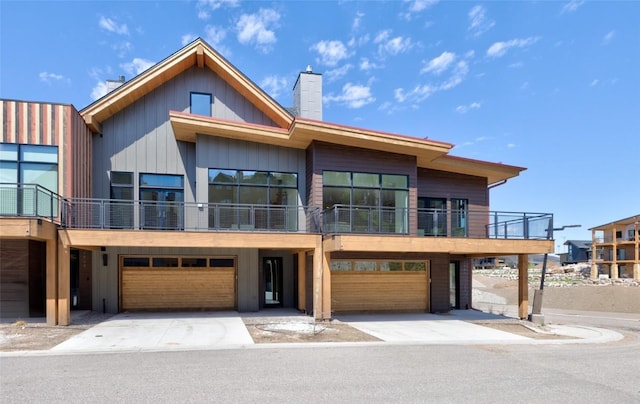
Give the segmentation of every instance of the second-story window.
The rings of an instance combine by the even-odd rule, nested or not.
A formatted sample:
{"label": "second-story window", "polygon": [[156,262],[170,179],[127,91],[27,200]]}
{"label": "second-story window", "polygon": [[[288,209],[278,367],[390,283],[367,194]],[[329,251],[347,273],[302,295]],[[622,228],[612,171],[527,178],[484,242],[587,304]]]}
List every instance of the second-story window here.
{"label": "second-story window", "polygon": [[207,93],[190,92],[190,113],[199,115],[208,116],[212,116],[212,95]]}
{"label": "second-story window", "polygon": [[133,203],[134,195],[133,172],[128,172],[112,171],[110,177],[110,182],[111,186],[110,193],[110,220],[109,227],[114,228],[133,228],[134,208]]}

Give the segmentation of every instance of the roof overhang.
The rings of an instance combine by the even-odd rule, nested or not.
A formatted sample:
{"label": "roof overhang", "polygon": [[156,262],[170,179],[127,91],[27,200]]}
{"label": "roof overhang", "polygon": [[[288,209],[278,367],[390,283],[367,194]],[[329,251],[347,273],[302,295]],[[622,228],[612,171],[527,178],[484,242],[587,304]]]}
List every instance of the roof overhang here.
{"label": "roof overhang", "polygon": [[640,226],[640,215],[636,215],[626,218],[622,219],[612,222],[591,228],[588,230],[606,230],[616,228],[616,227],[632,225]]}
{"label": "roof overhang", "polygon": [[488,185],[504,181],[517,176],[527,168],[498,163],[494,163],[480,160],[471,159],[448,155],[444,155],[432,161],[417,162],[419,167],[428,168],[437,170],[482,177],[486,177]]}
{"label": "roof overhang", "polygon": [[95,133],[100,133],[101,123],[142,97],[186,70],[194,66],[201,68],[207,67],[213,71],[268,117],[278,126],[288,128],[294,118],[288,112],[200,38],[193,42],[104,96],[80,111],[88,127]]}

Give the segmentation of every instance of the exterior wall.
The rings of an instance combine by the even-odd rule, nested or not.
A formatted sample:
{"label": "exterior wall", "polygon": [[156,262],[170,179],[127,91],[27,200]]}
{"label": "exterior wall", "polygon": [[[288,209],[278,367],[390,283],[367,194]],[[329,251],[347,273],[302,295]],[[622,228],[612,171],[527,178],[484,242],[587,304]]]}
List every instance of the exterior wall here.
{"label": "exterior wall", "polygon": [[212,93],[212,113],[214,117],[223,119],[275,126],[273,122],[212,71],[193,67],[149,93],[102,123],[102,134],[94,137],[94,183],[93,190],[95,198],[109,198],[110,183],[109,172],[113,170],[134,172],[134,197],[138,199],[139,173],[176,174],[185,176],[184,194],[186,202],[195,202],[196,160],[196,144],[178,142],[175,138],[168,117],[169,110],[190,112],[190,92]]}
{"label": "exterior wall", "polygon": [[473,269],[472,259],[462,256],[451,256],[451,261],[459,261],[459,305],[460,309],[468,309],[472,308],[472,267]]}
{"label": "exterior wall", "polygon": [[308,169],[307,173],[308,187],[308,202],[310,206],[322,207],[323,195],[322,174],[324,170],[346,171],[372,173],[408,175],[409,180],[409,228],[411,233],[415,234],[417,226],[417,217],[414,210],[417,205],[417,196],[416,189],[417,179],[416,162],[415,157],[326,143],[318,142],[313,142],[307,151]]}
{"label": "exterior wall", "polygon": [[91,135],[82,118],[72,105],[6,100],[0,100],[0,126],[2,130],[0,137],[0,142],[25,144],[58,146],[58,193],[66,197],[90,197],[91,185],[91,176],[86,175],[87,169],[91,167]]}
{"label": "exterior wall", "polygon": [[305,150],[287,148],[226,138],[197,135],[196,158],[197,172],[196,181],[197,185],[196,200],[202,202],[208,202],[208,168],[251,170],[267,170],[285,172],[293,172],[298,174],[298,205],[305,205],[306,178],[305,173]]}
{"label": "exterior wall", "polygon": [[[107,248],[105,252],[95,251],[92,258],[93,266],[93,288],[92,293],[93,299],[92,310],[99,312],[117,313],[119,309],[119,255],[156,255],[233,256],[237,256],[237,310],[241,312],[253,312],[259,310],[259,273],[260,263],[258,250],[251,249],[203,249],[171,248],[132,248],[123,247],[119,248]],[[108,254],[108,261],[107,266],[103,266],[102,254]]]}
{"label": "exterior wall", "polygon": [[484,220],[477,220],[479,211],[489,211],[489,192],[486,178],[429,169],[418,168],[418,197],[446,198],[450,210],[450,198],[468,199],[468,207],[471,214],[468,233],[470,237],[485,237],[486,233],[485,226],[488,222]]}
{"label": "exterior wall", "polygon": [[45,316],[45,294],[46,250],[45,243],[37,241],[24,239],[17,240],[9,239],[0,239],[0,318],[17,318],[35,316]]}

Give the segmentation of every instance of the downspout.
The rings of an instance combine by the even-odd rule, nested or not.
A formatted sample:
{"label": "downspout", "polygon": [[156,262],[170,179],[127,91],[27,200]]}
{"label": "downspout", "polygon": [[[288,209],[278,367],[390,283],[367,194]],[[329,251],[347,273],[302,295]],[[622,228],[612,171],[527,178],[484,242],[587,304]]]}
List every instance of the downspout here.
{"label": "downspout", "polygon": [[489,190],[499,186],[504,185],[507,181],[507,179],[506,179],[499,181],[495,183],[488,185],[487,189]]}

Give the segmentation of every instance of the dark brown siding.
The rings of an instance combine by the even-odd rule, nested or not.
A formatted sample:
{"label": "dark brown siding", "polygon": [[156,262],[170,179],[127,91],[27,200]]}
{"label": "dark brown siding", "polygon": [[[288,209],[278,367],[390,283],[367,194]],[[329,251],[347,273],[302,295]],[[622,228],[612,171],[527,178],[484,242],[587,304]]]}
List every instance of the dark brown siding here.
{"label": "dark brown siding", "polygon": [[482,238],[486,237],[486,226],[488,223],[488,216],[481,213],[489,211],[489,192],[487,188],[487,178],[428,169],[419,168],[418,171],[418,197],[446,198],[450,210],[450,198],[467,199],[469,204],[469,222],[468,237]]}
{"label": "dark brown siding", "polygon": [[[417,181],[417,171],[416,160],[414,156],[410,156],[326,143],[314,141],[307,151],[307,168],[311,167],[310,179],[308,174],[307,184],[309,205],[322,207],[322,174],[324,170],[407,175],[409,179],[409,207],[415,207],[417,203],[416,185]],[[409,222],[410,232],[415,233],[417,226],[417,218],[415,211],[410,211]]]}
{"label": "dark brown siding", "polygon": [[313,278],[313,255],[306,255],[306,260],[305,277],[306,275],[305,286],[306,289],[305,294],[305,308],[306,314],[313,314],[313,305],[314,301],[313,296],[314,296],[313,289],[314,291]]}
{"label": "dark brown siding", "polygon": [[29,261],[29,290],[28,294],[29,304],[29,315],[32,317],[38,317],[45,316],[46,288],[46,244],[38,241],[29,240],[28,263]]}
{"label": "dark brown siding", "polygon": [[460,309],[468,309],[472,308],[472,285],[471,260],[463,256],[451,256],[451,261],[459,261],[459,300],[458,304]]}
{"label": "dark brown siding", "polygon": [[431,260],[430,271],[431,269],[431,311],[435,313],[442,312],[448,312],[450,308],[449,281],[449,266],[450,260],[448,255],[444,254],[440,254],[430,256]]}
{"label": "dark brown siding", "polygon": [[0,239],[0,316],[4,318],[25,317],[29,315],[28,298],[28,267],[28,240],[16,240]]}

